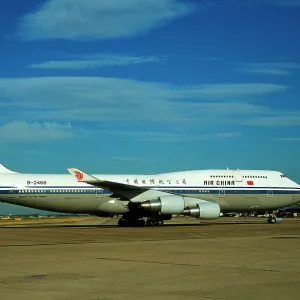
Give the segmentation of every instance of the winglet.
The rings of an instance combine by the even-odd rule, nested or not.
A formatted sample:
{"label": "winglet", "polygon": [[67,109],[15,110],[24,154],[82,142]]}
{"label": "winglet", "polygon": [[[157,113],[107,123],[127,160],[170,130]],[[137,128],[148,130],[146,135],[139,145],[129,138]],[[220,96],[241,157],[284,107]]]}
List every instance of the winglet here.
{"label": "winglet", "polygon": [[67,169],[74,178],[79,182],[92,182],[99,181],[99,179],[98,179],[87,173],[86,173],[79,169],[73,168],[69,168]]}

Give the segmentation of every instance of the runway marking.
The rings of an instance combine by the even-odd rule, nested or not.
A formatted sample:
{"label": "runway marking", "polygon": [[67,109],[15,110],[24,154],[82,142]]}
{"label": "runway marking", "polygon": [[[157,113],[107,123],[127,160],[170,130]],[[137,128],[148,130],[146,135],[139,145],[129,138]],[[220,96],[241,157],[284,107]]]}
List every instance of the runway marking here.
{"label": "runway marking", "polygon": [[[250,244],[248,240],[248,242],[241,238],[239,239],[239,243],[233,243],[232,240],[230,242],[224,239],[223,237],[206,233],[202,233],[202,235],[205,235],[212,238],[217,238],[218,240],[219,241],[225,243],[223,244],[228,244],[232,246],[240,247],[241,248],[245,248],[246,245],[242,245],[241,242],[243,241],[244,244]],[[256,251],[265,252],[272,254],[275,254],[281,256],[286,256],[286,253],[283,253],[267,249],[260,248],[256,248]],[[273,238],[275,237],[269,236],[266,237],[269,238]],[[262,238],[262,236],[259,237]]]}
{"label": "runway marking", "polygon": [[[300,238],[300,236],[293,236],[289,235],[283,236],[271,236],[267,235],[258,237],[256,236],[243,237],[235,236],[220,236],[201,232],[199,233],[188,233],[194,237],[186,238],[180,238],[182,237],[174,238],[169,238],[165,237],[165,239],[161,240],[158,238],[146,238],[142,240],[140,236],[134,240],[127,240],[123,238],[118,241],[114,240],[99,241],[97,240],[79,240],[75,242],[59,242],[45,243],[23,244],[12,244],[0,245],[0,248],[19,247],[25,247],[48,246],[73,245],[87,245],[92,244],[97,245],[118,244],[151,243],[166,243],[184,241],[208,240],[208,239],[230,245],[231,246],[237,246],[245,249],[245,245],[242,245],[241,242],[244,244],[251,244],[252,239],[285,239],[283,238],[291,239],[295,239]],[[286,253],[282,253],[265,249],[257,248],[257,251],[267,252],[279,255],[286,255]],[[239,241],[233,241],[237,239]],[[206,238],[202,236],[208,237]]]}
{"label": "runway marking", "polygon": [[300,274],[300,270],[298,271],[283,271],[279,269],[269,269],[249,268],[242,267],[228,266],[216,266],[210,265],[212,266],[206,265],[187,263],[176,263],[166,262],[152,261],[148,261],[129,259],[115,258],[101,257],[97,257],[95,258],[89,257],[89,259],[94,259],[111,261],[130,262],[154,264],[163,265],[177,266],[196,267],[202,267],[209,268],[222,269],[227,268],[225,269],[244,270],[250,271],[271,272],[281,273],[282,272],[292,274]]}

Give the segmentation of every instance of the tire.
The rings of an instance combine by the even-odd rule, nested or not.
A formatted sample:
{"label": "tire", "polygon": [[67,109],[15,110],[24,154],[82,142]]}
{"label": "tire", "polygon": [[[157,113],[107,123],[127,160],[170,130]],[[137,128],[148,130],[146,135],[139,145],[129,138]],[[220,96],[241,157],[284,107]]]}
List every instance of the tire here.
{"label": "tire", "polygon": [[144,227],[145,226],[145,222],[142,218],[141,220],[137,220],[137,226],[140,227]]}
{"label": "tire", "polygon": [[277,220],[276,217],[269,217],[268,219],[268,223],[271,224],[276,224]]}
{"label": "tire", "polygon": [[159,220],[158,222],[157,220],[157,226],[163,226],[164,225],[164,221],[163,220]]}
{"label": "tire", "polygon": [[157,226],[157,222],[156,221],[152,219],[148,219],[146,222],[146,226],[153,227],[153,226]]}
{"label": "tire", "polygon": [[118,223],[118,227],[127,227],[128,225],[128,221],[125,219],[119,219]]}

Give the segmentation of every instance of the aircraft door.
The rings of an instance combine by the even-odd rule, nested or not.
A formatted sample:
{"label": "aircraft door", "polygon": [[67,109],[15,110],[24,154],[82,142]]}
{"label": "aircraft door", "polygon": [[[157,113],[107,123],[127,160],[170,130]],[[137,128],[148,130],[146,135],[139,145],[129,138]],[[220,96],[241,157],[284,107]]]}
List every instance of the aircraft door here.
{"label": "aircraft door", "polygon": [[236,182],[242,182],[243,180],[243,178],[240,172],[240,170],[233,170],[233,175],[235,179]]}
{"label": "aircraft door", "polygon": [[224,187],[220,187],[219,192],[219,196],[220,198],[224,198],[225,196],[225,188]]}
{"label": "aircraft door", "polygon": [[267,197],[273,197],[273,191],[271,187],[267,188]]}
{"label": "aircraft door", "polygon": [[104,190],[102,189],[96,189],[96,197],[103,197],[103,194]]}

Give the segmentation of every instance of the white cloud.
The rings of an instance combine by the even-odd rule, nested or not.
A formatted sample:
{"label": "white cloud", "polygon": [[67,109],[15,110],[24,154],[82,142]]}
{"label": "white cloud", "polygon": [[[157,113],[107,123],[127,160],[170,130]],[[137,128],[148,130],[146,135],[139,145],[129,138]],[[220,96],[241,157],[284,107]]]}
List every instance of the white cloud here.
{"label": "white cloud", "polygon": [[[103,130],[95,128],[91,129],[88,131],[81,128],[72,126],[70,123],[66,123],[62,124],[54,122],[35,122],[19,121],[17,120],[0,125],[0,139],[9,142],[30,142],[43,140],[44,141],[64,140],[72,138],[83,138],[97,136],[102,139],[107,136],[111,137],[114,136],[125,140],[142,141],[173,142],[182,142],[204,140],[208,140],[218,138],[223,138],[225,139],[238,137],[242,135],[240,132],[228,132],[195,134],[174,132],[139,131],[129,130]],[[113,157],[114,160],[139,161],[144,161],[146,159],[125,157]]]}
{"label": "white cloud", "polygon": [[281,85],[256,83],[246,84],[218,84],[191,86],[176,86],[168,84],[145,82],[127,79],[90,77],[43,77],[41,78],[0,79],[0,98],[4,99],[11,104],[0,111],[0,115],[3,120],[9,121],[13,118],[32,121],[71,122],[79,121],[112,123],[116,122],[141,123],[171,123],[204,124],[219,123],[224,121],[230,122],[234,119],[228,116],[235,116],[237,120],[242,118],[246,115],[271,112],[269,108],[248,103],[243,100],[263,95],[283,91],[287,88]]}
{"label": "white cloud", "polygon": [[84,40],[105,39],[138,35],[160,26],[176,18],[187,15],[195,9],[196,6],[187,1],[179,0],[49,0],[36,11],[27,15],[22,19],[20,27],[20,35],[25,39],[31,40],[38,39],[79,39]]}
{"label": "white cloud", "polygon": [[168,142],[179,142],[198,141],[216,139],[223,138],[225,139],[238,137],[242,135],[240,132],[226,132],[214,133],[216,132],[208,133],[194,134],[178,132],[168,132],[134,131],[99,131],[98,134],[102,136],[108,135],[111,136],[116,136],[119,138],[123,138],[127,140],[143,141]]}
{"label": "white cloud", "polygon": [[169,142],[179,142],[198,141],[209,140],[218,138],[235,138],[242,135],[240,134],[242,133],[233,132],[231,133],[228,132],[224,133],[202,134],[192,134],[170,133],[162,133],[160,134],[156,133],[152,133],[144,134],[141,138],[136,136],[132,138],[136,139],[146,141]]}
{"label": "white cloud", "polygon": [[48,61],[40,63],[29,65],[28,67],[32,68],[51,69],[84,69],[97,68],[109,66],[123,66],[135,64],[147,63],[151,63],[163,61],[167,59],[167,57],[151,56],[144,56],[138,57],[132,56],[110,55],[96,55],[98,56],[93,55],[93,59],[87,57],[87,59],[72,60],[64,61]]}
{"label": "white cloud", "polygon": [[43,139],[44,140],[54,140],[65,139],[69,138],[74,137],[74,130],[70,123],[64,124],[45,122],[41,123],[37,122],[15,121],[10,122],[0,126],[0,140],[19,141],[30,141]]}
{"label": "white cloud", "polygon": [[238,68],[235,69],[239,71],[245,73],[261,75],[291,75],[294,70],[300,69],[300,64],[294,63],[241,63]]}
{"label": "white cloud", "polygon": [[[176,142],[185,142],[216,139],[238,138],[241,134],[236,126],[300,126],[300,117],[295,113],[279,111],[270,107],[259,105],[257,98],[273,93],[285,91],[286,87],[281,85],[256,83],[242,84],[219,84],[188,86],[173,85],[116,78],[84,77],[43,77],[39,78],[0,79],[0,119],[4,123],[0,128],[0,138],[7,140],[19,141],[26,140],[30,141],[39,139],[50,140],[64,139],[75,137],[109,137],[114,136],[135,141]],[[121,131],[115,130],[122,127]]]}
{"label": "white cloud", "polygon": [[257,83],[249,83],[247,84],[214,84],[195,86],[194,89],[194,93],[200,96],[211,98],[227,98],[248,97],[258,95],[273,93],[284,91],[288,88],[282,85],[273,84]]}

